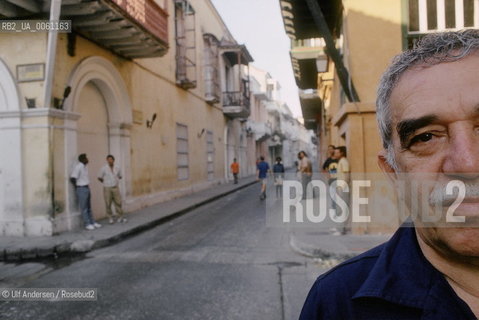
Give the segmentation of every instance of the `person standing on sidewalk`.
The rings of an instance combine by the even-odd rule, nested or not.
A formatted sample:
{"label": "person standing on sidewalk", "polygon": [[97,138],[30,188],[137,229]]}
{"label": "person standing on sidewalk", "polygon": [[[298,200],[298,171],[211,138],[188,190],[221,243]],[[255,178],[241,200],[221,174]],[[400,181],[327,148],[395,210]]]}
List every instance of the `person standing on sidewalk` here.
{"label": "person standing on sidewalk", "polygon": [[[345,146],[340,146],[335,149],[335,158],[338,159],[337,168],[337,183],[336,187],[337,192],[337,196],[344,200],[348,208],[350,203],[349,198],[349,192],[343,191],[350,185],[350,167],[349,162],[346,157],[347,155],[347,150]],[[342,234],[345,234],[351,231],[351,210],[349,210],[349,214],[343,226]]]}
{"label": "person standing on sidewalk", "polygon": [[[324,173],[329,174],[329,168],[330,164],[338,161],[334,158],[335,146],[333,145],[329,145],[328,148],[327,153],[328,157],[323,164],[322,168]],[[328,175],[328,179],[329,179],[329,175]]]}
{"label": "person standing on sidewalk", "polygon": [[276,160],[276,164],[273,166],[274,182],[276,189],[276,198],[281,198],[282,196],[282,189],[285,171],[284,166],[281,162],[282,161],[281,157],[277,157]]}
{"label": "person standing on sidewalk", "polygon": [[261,155],[260,160],[260,161],[257,165],[257,179],[261,181],[261,190],[260,199],[263,200],[266,198],[267,175],[270,170],[269,164],[268,163],[264,161],[264,157],[262,156]]}
{"label": "person standing on sidewalk", "polygon": [[331,208],[335,210],[336,209],[335,196],[336,192],[335,187],[335,182],[337,178],[337,164],[338,160],[335,155],[335,149],[336,149],[334,145],[328,145],[328,158],[324,163],[322,167],[326,174],[328,181],[328,186],[329,200],[327,200],[331,202]]}
{"label": "person standing on sidewalk", "polygon": [[89,162],[86,153],[81,153],[78,158],[79,163],[75,166],[70,177],[70,181],[74,184],[79,206],[82,216],[85,227],[85,229],[90,230],[90,231],[101,227],[101,224],[97,223],[93,218],[91,210],[91,195],[89,187],[89,176],[87,164]]}
{"label": "person standing on sidewalk", "polygon": [[234,178],[234,184],[237,184],[238,182],[238,176],[240,168],[236,158],[235,159],[234,157],[233,162],[230,167]]}
{"label": "person standing on sidewalk", "polygon": [[114,223],[114,220],[111,207],[113,202],[115,208],[116,214],[118,217],[117,222],[124,223],[128,221],[123,217],[122,201],[119,189],[119,181],[122,177],[120,169],[118,166],[115,166],[115,159],[113,155],[109,155],[106,157],[107,163],[101,169],[98,175],[98,180],[103,183],[104,200],[105,200],[106,209],[110,224]]}
{"label": "person standing on sidewalk", "polygon": [[311,162],[304,151],[300,151],[298,154],[299,164],[299,171],[301,175],[301,180],[303,192],[303,200],[306,199],[307,195],[307,188],[312,178],[312,166]]}

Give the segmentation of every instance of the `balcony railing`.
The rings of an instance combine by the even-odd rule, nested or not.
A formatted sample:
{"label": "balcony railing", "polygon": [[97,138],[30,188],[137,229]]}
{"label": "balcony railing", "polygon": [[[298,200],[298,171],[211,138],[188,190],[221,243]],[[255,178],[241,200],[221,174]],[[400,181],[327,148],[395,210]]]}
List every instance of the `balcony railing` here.
{"label": "balcony railing", "polygon": [[228,91],[222,93],[223,101],[223,109],[225,114],[231,117],[246,118],[250,115],[250,98],[248,93],[244,91]]}
{"label": "balcony railing", "polygon": [[247,107],[249,110],[249,101],[250,99],[248,95],[244,92],[237,91],[233,91],[231,92],[223,92],[223,106],[227,107],[230,106],[240,106]]}

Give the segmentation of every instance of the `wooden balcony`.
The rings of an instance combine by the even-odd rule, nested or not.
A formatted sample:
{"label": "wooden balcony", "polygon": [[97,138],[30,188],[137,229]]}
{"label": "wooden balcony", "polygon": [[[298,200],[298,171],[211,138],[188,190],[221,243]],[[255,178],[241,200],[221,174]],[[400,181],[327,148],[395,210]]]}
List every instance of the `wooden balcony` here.
{"label": "wooden balcony", "polygon": [[[60,18],[64,20],[71,20],[73,31],[108,49],[121,56],[129,59],[162,56],[168,51],[168,15],[165,9],[161,7],[153,0],[63,0],[60,14]],[[7,19],[48,19],[51,0],[4,0],[0,6],[0,18]]]}

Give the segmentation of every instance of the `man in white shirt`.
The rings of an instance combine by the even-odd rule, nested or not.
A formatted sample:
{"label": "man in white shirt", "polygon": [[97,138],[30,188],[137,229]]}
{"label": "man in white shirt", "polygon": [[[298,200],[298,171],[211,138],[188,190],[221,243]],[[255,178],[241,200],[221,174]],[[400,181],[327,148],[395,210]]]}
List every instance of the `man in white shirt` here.
{"label": "man in white shirt", "polygon": [[122,202],[121,196],[119,190],[119,181],[122,177],[121,172],[119,167],[114,165],[115,159],[113,155],[108,155],[106,159],[107,163],[101,169],[98,175],[98,180],[103,183],[104,189],[104,196],[107,214],[109,218],[109,222],[110,224],[114,223],[113,214],[111,209],[112,201],[115,206],[115,210],[118,217],[117,223],[118,222],[124,223],[128,221],[123,217]]}
{"label": "man in white shirt", "polygon": [[70,176],[70,180],[75,187],[77,197],[79,206],[83,219],[85,226],[86,230],[93,230],[102,226],[93,219],[91,208],[91,195],[89,187],[89,180],[87,164],[88,164],[88,160],[87,155],[83,153],[79,155],[78,159],[79,163],[75,166]]}

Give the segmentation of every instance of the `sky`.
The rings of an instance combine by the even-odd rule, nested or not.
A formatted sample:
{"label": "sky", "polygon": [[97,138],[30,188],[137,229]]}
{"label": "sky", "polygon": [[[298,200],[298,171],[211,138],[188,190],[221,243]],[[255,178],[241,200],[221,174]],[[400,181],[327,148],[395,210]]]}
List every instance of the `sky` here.
{"label": "sky", "polygon": [[295,117],[301,117],[301,110],[299,102],[298,91],[294,78],[289,52],[290,48],[290,41],[285,32],[281,14],[279,0],[211,0],[233,36],[239,44],[245,44],[247,48],[254,60],[253,65],[258,68],[270,73],[272,77],[280,83],[281,87],[281,97],[284,102],[288,104]]}

